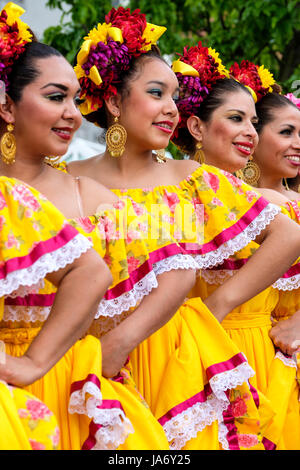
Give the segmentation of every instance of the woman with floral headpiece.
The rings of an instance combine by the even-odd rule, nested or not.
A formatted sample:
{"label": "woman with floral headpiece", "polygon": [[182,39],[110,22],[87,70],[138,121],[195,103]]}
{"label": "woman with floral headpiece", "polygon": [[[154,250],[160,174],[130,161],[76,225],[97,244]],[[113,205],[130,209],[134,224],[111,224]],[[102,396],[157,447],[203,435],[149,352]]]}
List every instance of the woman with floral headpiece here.
{"label": "woman with floral headpiece", "polygon": [[[220,74],[217,81],[214,77],[208,78],[201,73],[205,63],[203,58],[208,56],[208,62],[216,61],[220,70],[222,66],[219,57],[210,48],[205,48],[200,44],[189,50],[185,49],[181,58],[172,64],[181,85],[181,99],[178,104],[182,120],[173,136],[173,142],[180,147],[185,149],[192,157],[205,156],[205,162],[225,170],[238,192],[243,183],[232,174],[241,174],[242,168],[248,183],[253,184],[256,173],[253,157],[256,152],[258,139],[256,131],[259,114],[254,102],[263,101],[266,95],[279,88],[269,71],[262,66],[259,67],[245,60],[239,66],[236,62],[227,73]],[[286,355],[286,347],[278,351],[270,338],[272,322],[272,312],[279,305],[282,289],[296,289],[296,280],[295,274],[296,264],[271,286],[253,298],[236,308],[223,320],[222,324],[230,337],[245,354],[256,373],[251,382],[260,394],[260,399],[267,398],[274,412],[274,417],[263,431],[263,442],[266,449],[274,449],[299,448],[299,434],[290,435],[291,424],[295,430],[299,427],[299,411],[297,387],[295,380],[295,364],[291,357]],[[190,295],[201,295],[204,299],[208,296],[244,265],[258,249],[259,245],[253,241],[248,246],[215,268],[203,271]],[[278,205],[285,204],[285,197],[267,189],[262,193]],[[206,89],[199,95],[199,85],[193,84],[197,79]],[[198,141],[202,151],[195,151]]]}
{"label": "woman with floral headpiece", "polygon": [[[300,224],[300,198],[298,192],[289,186],[289,178],[296,179],[299,172],[300,164],[300,100],[290,93],[286,95],[272,91],[266,94],[257,101],[256,110],[259,121],[257,127],[259,142],[254,153],[253,164],[256,168],[257,174],[253,184],[261,190],[266,188],[274,191],[286,198],[282,209],[296,223]],[[279,290],[279,300],[272,314],[273,326],[269,333],[275,346],[291,357],[299,348],[300,327],[299,316],[300,306],[299,302],[300,284],[300,265],[299,260],[285,274],[284,279],[277,280],[277,286]],[[290,429],[299,429],[299,408],[297,403],[298,387],[294,379],[294,387],[285,385],[285,394],[281,394],[279,409],[286,403],[286,412],[287,418],[282,425],[282,438],[287,449],[300,448],[300,444],[296,437],[299,433],[291,435]],[[279,386],[273,396],[278,399]],[[296,365],[300,362],[295,355]],[[247,171],[242,177],[247,179]],[[299,377],[299,365],[296,373]]]}
{"label": "woman with floral headpiece", "polygon": [[[0,377],[13,384],[23,385],[46,403],[56,416],[60,427],[60,449],[168,449],[169,445],[163,429],[151,412],[132,379],[124,349],[116,355],[120,365],[113,380],[106,379],[102,373],[102,364],[108,366],[116,360],[104,343],[101,348],[99,338],[122,319],[124,325],[132,307],[140,305],[130,317],[132,335],[126,340],[137,341],[141,314],[148,314],[149,322],[142,327],[144,332],[161,324],[164,315],[151,317],[152,304],[156,302],[164,305],[165,282],[177,289],[164,310],[165,315],[181,304],[194,279],[193,269],[182,272],[158,272],[157,259],[149,254],[142,238],[136,239],[136,232],[148,222],[146,213],[137,217],[133,206],[122,201],[105,188],[88,178],[76,178],[52,166],[54,159],[48,156],[65,154],[69,143],[81,120],[78,104],[79,85],[73,69],[58,51],[36,41],[26,25],[18,19],[24,10],[13,4],[8,4],[0,15],[3,50],[1,76],[6,85],[6,101],[0,105],[1,127],[1,154],[0,169],[2,175],[19,177],[23,182],[8,187],[15,213],[13,224],[6,224],[2,232],[6,249],[22,254],[8,266],[13,270],[27,260],[25,248],[30,246],[29,261],[54,248],[56,237],[62,248],[56,258],[49,255],[48,263],[55,270],[71,261],[92,246],[98,254],[95,262],[83,266],[78,262],[82,278],[78,280],[75,269],[66,288],[62,283],[57,290],[59,273],[48,276],[43,286],[30,286],[27,290],[7,291],[0,326],[0,338],[6,346],[6,365],[0,365]],[[60,212],[51,211],[34,196],[23,181],[32,185],[52,202],[58,207],[68,220],[68,225]],[[30,221],[41,238],[51,234],[49,243],[42,244],[33,238],[27,227]],[[37,280],[45,278],[48,266],[46,257],[45,265],[38,266],[34,272]],[[169,239],[164,239],[160,248],[167,256]],[[37,366],[32,373],[29,360],[38,356]],[[179,246],[176,255],[180,259],[184,252]],[[121,348],[123,339],[120,335],[117,345]],[[70,248],[66,245],[71,237]]]}
{"label": "woman with floral headpiece", "polygon": [[[162,32],[160,28],[147,23],[143,14],[120,7],[109,12],[104,23],[100,24],[87,35],[77,56],[76,73],[82,88],[81,96],[85,101],[80,108],[88,120],[103,128],[107,128],[106,139],[107,146],[104,154],[79,162],[70,163],[68,170],[73,174],[89,176],[104,184],[120,197],[130,197],[139,211],[160,212],[162,229],[167,228],[187,254],[192,254],[199,269],[218,264],[254,239],[262,243],[260,253],[239,274],[238,279],[231,279],[205,302],[220,321],[236,306],[276,280],[281,272],[275,264],[266,267],[266,261],[269,257],[269,243],[279,246],[279,226],[290,224],[279,214],[280,210],[266,201],[245,184],[236,192],[229,176],[212,167],[203,167],[189,160],[175,161],[163,157],[160,150],[166,147],[178,121],[177,107],[178,83],[174,74],[160,56],[156,47],[152,45]],[[220,328],[199,298],[187,301],[167,324],[131,352],[130,359],[138,385],[155,415],[164,427],[173,448],[216,449],[221,447],[235,449],[248,447],[263,448],[259,439],[260,425],[254,406],[255,396],[245,383],[248,366]],[[283,270],[292,263],[299,248],[299,231],[291,224],[295,245],[289,245],[290,254],[285,253]],[[149,250],[155,252],[157,240],[163,238],[164,229],[159,237],[148,239]],[[248,289],[248,277],[258,270],[259,276]],[[111,343],[118,331],[117,327],[105,339]],[[210,207],[213,200],[221,201],[219,206]],[[182,220],[189,221],[189,226],[183,226]],[[168,264],[162,259],[161,266]],[[203,237],[199,246],[199,235]],[[173,294],[168,290],[165,295]]]}
{"label": "woman with floral headpiece", "polygon": [[[59,449],[60,432],[52,410],[28,391],[11,385],[22,386],[34,382],[44,375],[73,345],[79,338],[92,320],[91,312],[110,281],[110,274],[105,264],[91,248],[91,243],[70,225],[59,211],[43,196],[36,190],[17,179],[0,176],[0,231],[1,235],[0,291],[0,347],[0,415],[1,427],[0,450]],[[16,298],[23,296],[31,289],[36,289],[41,286],[45,278],[58,287],[57,297],[49,318],[41,331],[40,324],[30,330],[23,327],[20,317],[13,327],[11,323],[5,323],[4,300],[9,296]],[[13,66],[13,56],[22,54],[25,43],[30,40],[31,34],[19,19],[23,9],[10,2],[0,14],[0,42],[1,78],[8,88],[9,82],[6,72]],[[1,155],[10,158],[14,155],[15,142],[8,132],[5,139],[1,139]],[[27,347],[22,356],[17,359],[9,355],[10,343],[26,342]],[[73,289],[78,292],[83,283],[88,284],[85,278],[88,274],[95,283],[89,297],[85,295],[80,299]],[[66,321],[71,310],[74,316],[63,331],[58,330],[58,325]],[[86,340],[96,355],[100,349],[97,340]],[[29,347],[29,337],[32,341]]]}

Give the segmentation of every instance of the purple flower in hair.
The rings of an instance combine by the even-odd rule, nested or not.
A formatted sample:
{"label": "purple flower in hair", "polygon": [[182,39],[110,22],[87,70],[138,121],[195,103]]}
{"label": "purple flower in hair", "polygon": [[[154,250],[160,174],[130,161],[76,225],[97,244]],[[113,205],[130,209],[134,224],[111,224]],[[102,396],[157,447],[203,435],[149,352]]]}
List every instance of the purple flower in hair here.
{"label": "purple flower in hair", "polygon": [[178,82],[179,80],[180,92],[179,99],[177,104],[179,111],[182,116],[188,116],[196,113],[203,99],[209,94],[208,88],[202,85],[199,77],[185,76],[177,73]]}
{"label": "purple flower in hair", "polygon": [[90,70],[95,64],[104,83],[106,78],[106,77],[117,76],[121,71],[125,70],[129,67],[130,57],[128,53],[128,49],[126,45],[116,42],[109,38],[107,44],[100,42],[96,45],[91,46],[91,47],[87,61],[81,66],[88,76]]}

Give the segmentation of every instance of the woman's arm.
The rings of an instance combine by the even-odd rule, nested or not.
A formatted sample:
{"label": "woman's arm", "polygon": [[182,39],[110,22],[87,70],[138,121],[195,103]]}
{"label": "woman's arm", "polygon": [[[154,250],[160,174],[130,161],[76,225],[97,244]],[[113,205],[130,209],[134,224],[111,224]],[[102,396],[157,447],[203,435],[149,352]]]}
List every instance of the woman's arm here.
{"label": "woman's arm", "polygon": [[112,281],[110,271],[104,262],[92,248],[72,264],[54,273],[48,275],[47,279],[59,287],[49,316],[38,335],[33,340],[24,356],[17,358],[10,356],[6,356],[6,363],[0,366],[0,378],[13,385],[24,386],[32,383],[46,374],[80,337],[85,334],[94,317],[98,304]]}
{"label": "woman's arm", "polygon": [[287,271],[300,254],[300,226],[282,214],[278,214],[265,230],[257,237],[256,241],[261,244],[258,250],[238,272],[221,286],[216,289],[204,302],[210,310],[220,322],[235,308],[252,298],[271,285]]}
{"label": "woman's arm", "polygon": [[160,275],[158,287],[145,297],[137,309],[119,325],[101,338],[103,363],[102,367],[104,376],[108,377],[112,377],[116,375],[124,364],[130,352],[143,341],[169,321],[185,299],[187,294],[195,283],[195,272],[191,270],[174,270]]}

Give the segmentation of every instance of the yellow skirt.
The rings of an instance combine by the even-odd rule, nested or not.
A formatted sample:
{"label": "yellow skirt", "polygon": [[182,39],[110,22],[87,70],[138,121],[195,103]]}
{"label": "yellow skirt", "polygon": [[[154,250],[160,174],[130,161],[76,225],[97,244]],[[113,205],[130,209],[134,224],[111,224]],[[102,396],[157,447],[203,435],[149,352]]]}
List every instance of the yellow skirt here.
{"label": "yellow skirt", "polygon": [[40,401],[26,391],[18,388],[8,386],[1,381],[0,386],[0,450],[54,450],[58,448],[59,442],[59,430],[56,419],[51,411]]}
{"label": "yellow skirt", "polygon": [[258,392],[258,401],[267,400],[274,414],[273,418],[263,428],[263,442],[266,450],[300,450],[300,419],[298,395],[298,387],[296,379],[296,364],[293,358],[284,356],[280,351],[276,351],[268,333],[271,327],[271,312],[242,313],[232,313],[221,323],[228,335],[237,346],[246,356],[251,367],[255,370],[255,375],[249,380]]}
{"label": "yellow skirt", "polygon": [[[169,449],[169,445],[162,427],[155,418],[137,390],[131,376],[129,367],[122,369],[119,377],[114,380],[108,380],[101,375],[101,366],[102,362],[100,341],[94,337],[90,335],[77,342],[45,376],[26,388],[26,389],[45,403],[57,418],[60,431],[60,449],[67,450],[113,449],[144,450],[162,450]],[[38,332],[40,328],[27,328],[9,329],[1,328],[0,333],[0,339],[5,342],[7,355],[18,356],[23,355],[33,338]]]}
{"label": "yellow skirt", "polygon": [[253,390],[249,388],[248,379],[253,373],[244,356],[226,334],[221,326],[198,297],[185,302],[170,321],[166,325],[137,347],[130,356],[134,380],[150,407],[155,416],[165,429],[171,448],[176,449],[264,449],[260,439],[260,418]]}

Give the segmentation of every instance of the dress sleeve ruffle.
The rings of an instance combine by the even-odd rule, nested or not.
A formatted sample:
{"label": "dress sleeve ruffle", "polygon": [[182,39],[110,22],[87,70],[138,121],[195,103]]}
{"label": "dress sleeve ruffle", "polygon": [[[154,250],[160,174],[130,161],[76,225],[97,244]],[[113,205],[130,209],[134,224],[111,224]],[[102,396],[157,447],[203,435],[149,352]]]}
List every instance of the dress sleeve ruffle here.
{"label": "dress sleeve ruffle", "polygon": [[200,255],[196,258],[201,268],[206,269],[221,264],[235,253],[243,249],[259,235],[270,223],[280,211],[278,207],[270,203],[249,186],[231,174],[208,165],[202,165],[188,178],[181,183],[182,189],[198,208],[202,208],[203,215],[201,220],[203,239]]}
{"label": "dress sleeve ruffle", "polygon": [[0,265],[0,297],[10,295],[14,296],[24,295],[35,286],[39,285],[48,273],[59,270],[72,262],[91,247],[91,243],[66,221],[62,214],[40,193],[26,184],[13,178],[0,177],[0,214],[1,242]]}
{"label": "dress sleeve ruffle", "polygon": [[[260,246],[258,244],[252,241],[244,248],[235,253],[234,255],[227,259],[221,264],[213,268],[202,271],[203,279],[210,284],[220,285],[239,270],[257,250]],[[292,291],[300,288],[300,257],[294,263],[278,280],[273,283],[272,287],[280,291]],[[282,213],[298,223],[300,223],[300,205],[299,201],[291,201],[284,207],[280,208]]]}

